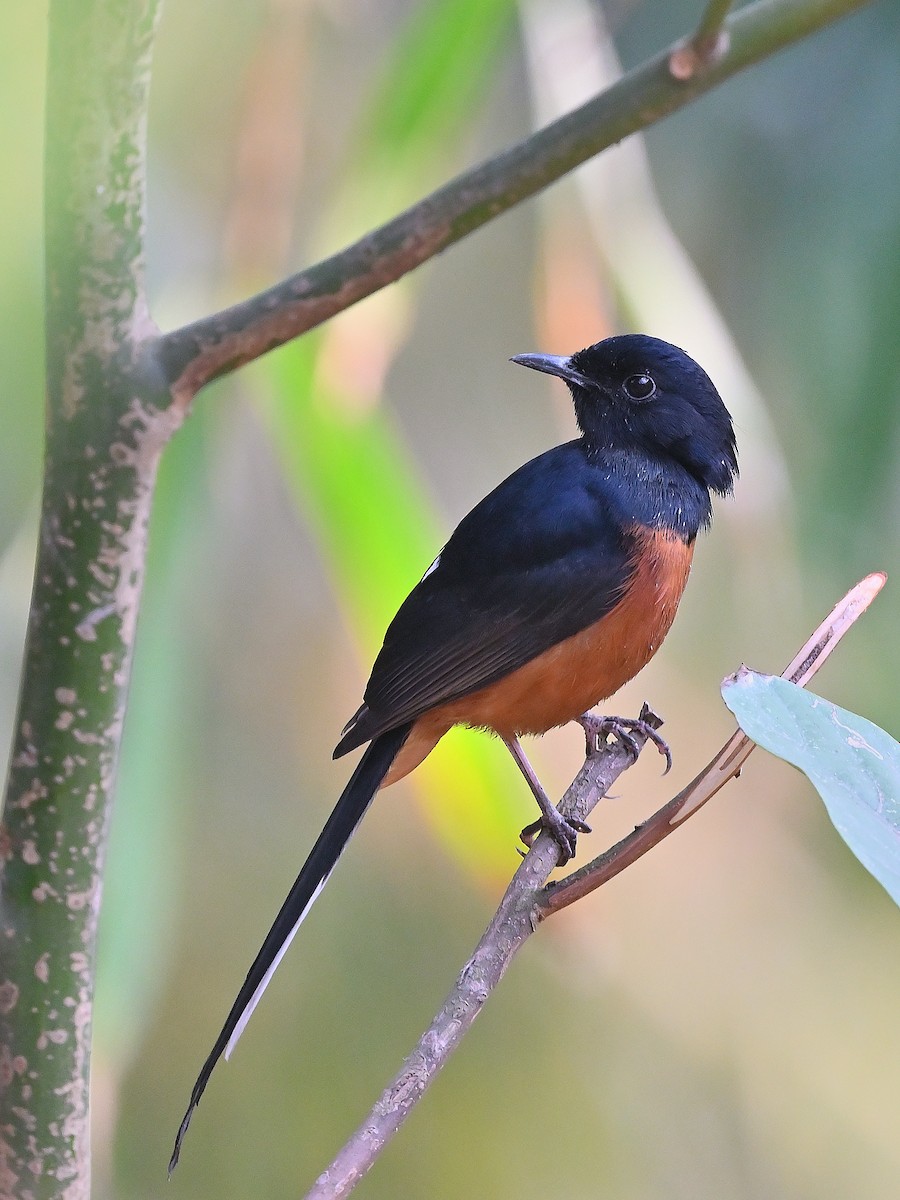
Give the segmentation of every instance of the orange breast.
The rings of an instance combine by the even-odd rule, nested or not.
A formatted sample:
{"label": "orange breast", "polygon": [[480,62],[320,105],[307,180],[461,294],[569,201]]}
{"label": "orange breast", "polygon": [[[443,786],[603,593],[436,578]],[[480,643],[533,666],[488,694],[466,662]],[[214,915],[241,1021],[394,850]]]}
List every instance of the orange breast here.
{"label": "orange breast", "polygon": [[672,623],[690,571],[693,547],[674,534],[640,528],[634,531],[637,542],[630,584],[623,598],[609,614],[577,634],[556,645],[507,676],[478,691],[436,708],[419,719],[385,780],[385,786],[402,777],[419,764],[451,726],[458,723],[492,729],[504,737],[541,733],[572,720],[614,693],[642,669],[660,646]]}
{"label": "orange breast", "polygon": [[617,691],[649,661],[662,642],[673,621],[689,572],[694,547],[671,533],[639,529],[633,572],[626,594],[611,612],[584,630],[558,644],[504,678],[475,693],[448,704],[434,713],[453,723],[492,728],[503,736],[542,732],[571,720]]}

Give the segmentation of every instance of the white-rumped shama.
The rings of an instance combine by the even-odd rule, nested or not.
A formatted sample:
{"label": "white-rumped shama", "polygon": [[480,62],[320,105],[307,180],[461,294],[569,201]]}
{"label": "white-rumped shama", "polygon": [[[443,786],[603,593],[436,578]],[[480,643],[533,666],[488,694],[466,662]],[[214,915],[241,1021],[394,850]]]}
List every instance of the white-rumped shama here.
{"label": "white-rumped shama", "polygon": [[541,822],[559,842],[561,862],[570,856],[579,827],[566,821],[548,801],[518,744],[521,734],[540,734],[577,718],[619,689],[651,659],[671,625],[688,577],[696,535],[711,522],[711,493],[728,494],[738,467],[731,418],[711,381],[699,365],[677,347],[644,335],[611,337],[567,357],[526,353],[511,361],[563,378],[570,388],[581,436],[528,462],[498,486],[464,518],[390,624],[359,709],[342,732],[334,757],[369,743],[265,939],[198,1078],[176,1140],[169,1170],[174,1168],[191,1116],[221,1055],[230,1053],[280,960],[378,790],[414,770],[452,726],[459,723],[493,731],[507,743],[541,805]]}

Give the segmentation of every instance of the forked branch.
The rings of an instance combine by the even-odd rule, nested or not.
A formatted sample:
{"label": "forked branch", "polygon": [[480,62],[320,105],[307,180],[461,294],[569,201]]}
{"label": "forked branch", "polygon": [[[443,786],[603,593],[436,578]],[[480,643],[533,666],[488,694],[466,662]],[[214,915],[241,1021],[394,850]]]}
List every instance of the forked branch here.
{"label": "forked branch", "polygon": [[[686,821],[730,779],[736,777],[754,745],[738,730],[693,782],[621,842],[559,883],[547,886],[547,880],[556,864],[558,848],[548,835],[542,834],[519,867],[489,925],[437,1015],[365,1119],[307,1195],[306,1200],[335,1200],[348,1195],[369,1169],[467,1032],[518,951],[543,919],[605,883]],[[843,598],[785,669],[784,677],[802,686],[810,680],[857,618],[866,610],[885,582],[885,576],[879,572],[864,579]],[[565,815],[584,820],[634,758],[623,744],[615,743],[590,754],[558,807]],[[637,732],[634,739],[642,746],[646,738]]]}
{"label": "forked branch", "polygon": [[713,61],[727,53],[730,37],[724,26],[733,0],[709,0],[694,36],[672,53],[669,63],[670,70],[675,78],[686,81],[705,68]]}
{"label": "forked branch", "polygon": [[450,182],[340,252],[238,304],[165,335],[159,344],[160,361],[177,408],[186,409],[202,386],[302,334],[360,300],[402,277],[479,227],[538,192],[599,152],[674,112],[734,74],[863,5],[867,0],[757,0],[726,19],[727,5],[711,0],[696,35],[659,53],[582,106]]}

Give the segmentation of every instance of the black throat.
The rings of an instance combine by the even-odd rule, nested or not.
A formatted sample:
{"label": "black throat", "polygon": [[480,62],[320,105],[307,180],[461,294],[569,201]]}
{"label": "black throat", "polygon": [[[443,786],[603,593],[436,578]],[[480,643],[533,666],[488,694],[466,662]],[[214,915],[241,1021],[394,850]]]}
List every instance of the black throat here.
{"label": "black throat", "polygon": [[623,528],[636,525],[673,532],[687,542],[693,541],[699,531],[709,525],[711,518],[711,502],[708,488],[678,462],[671,459],[664,460],[635,449],[617,449],[590,447],[585,443],[586,457],[605,485],[603,490]]}

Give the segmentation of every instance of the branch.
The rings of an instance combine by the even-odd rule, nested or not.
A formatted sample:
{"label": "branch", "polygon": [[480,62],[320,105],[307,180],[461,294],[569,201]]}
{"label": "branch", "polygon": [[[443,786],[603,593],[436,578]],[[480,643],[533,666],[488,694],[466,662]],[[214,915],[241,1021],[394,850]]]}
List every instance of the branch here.
{"label": "branch", "polygon": [[726,53],[729,45],[729,36],[723,27],[733,0],[710,0],[696,32],[689,42],[672,53],[670,60],[670,69],[675,78],[685,81]]}
{"label": "branch", "polygon": [[45,206],[47,391],[45,470],[36,573],[4,810],[0,891],[0,1198],[83,1200],[90,1195],[88,1096],[95,948],[101,881],[143,573],[145,536],[157,457],[175,422],[152,361],[152,335],[143,290],[144,140],[151,51],[158,0],[52,0],[50,11],[47,81]]}
{"label": "branch", "polygon": [[[536,927],[534,902],[556,865],[560,848],[546,832],[541,833],[517,870],[491,922],[435,1018],[363,1123],[309,1192],[306,1200],[331,1200],[348,1195],[373,1164],[390,1138],[394,1135],[474,1021],[512,959]],[[590,753],[558,807],[566,815],[584,820],[634,760],[634,754],[620,742]],[[641,715],[654,727],[662,722],[645,707]],[[647,741],[644,734],[636,730],[632,738],[640,748]]]}
{"label": "branch", "polygon": [[[368,1171],[471,1026],[517,952],[543,919],[603,884],[679,826],[739,771],[754,745],[738,731],[691,784],[627,838],[558,884],[544,886],[556,863],[558,849],[550,837],[542,833],[515,874],[491,922],[434,1020],[363,1122],[309,1192],[305,1200],[334,1200],[347,1196]],[[871,574],[847,594],[807,642],[783,674],[794,682],[805,686],[857,618],[865,611],[885,582],[884,574]],[[634,759],[624,746],[617,743],[590,754],[558,807],[567,815],[584,819]],[[641,715],[654,726],[660,721],[645,708]],[[642,746],[646,739],[639,733],[634,738]]]}
{"label": "branch", "polygon": [[[696,56],[697,41],[676,44],[626,75],[605,92],[502,153],[463,174],[339,253],[232,307],[165,335],[162,341],[162,364],[177,408],[184,410],[204,385],[304,333],[419,266],[488,221],[535,194],[598,152],[667,116],[741,70],[860,7],[867,0],[759,0],[728,18],[721,30],[722,53]],[[721,3],[712,0],[697,37],[720,26],[724,16]],[[694,46],[689,70],[682,61],[685,46]]]}
{"label": "branch", "polygon": [[[538,919],[542,920],[588,894],[619,873],[674,831],[696,812],[731,779],[737,777],[755,745],[738,729],[704,770],[687,787],[629,835],[604,853],[557,884],[549,887],[537,902]],[[887,576],[880,572],[868,576],[849,592],[832,611],[782,673],[783,677],[800,686],[805,686],[828,658],[842,637],[869,606],[884,585]]]}
{"label": "branch", "polygon": [[716,41],[732,5],[732,0],[709,0],[693,40],[695,45]]}

